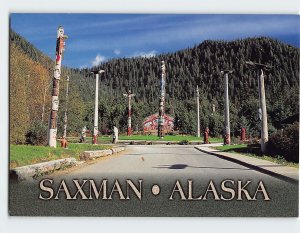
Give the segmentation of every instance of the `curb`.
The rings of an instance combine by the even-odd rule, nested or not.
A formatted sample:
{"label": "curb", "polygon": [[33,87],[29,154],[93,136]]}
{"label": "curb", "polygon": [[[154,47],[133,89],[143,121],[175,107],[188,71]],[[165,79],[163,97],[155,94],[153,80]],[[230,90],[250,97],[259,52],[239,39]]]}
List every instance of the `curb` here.
{"label": "curb", "polygon": [[25,166],[14,168],[9,171],[9,175],[10,179],[23,180],[25,180],[29,178],[34,178],[39,176],[48,172],[52,172],[59,169],[67,167],[76,166],[77,162],[75,158],[64,158],[66,159],[62,159],[44,162]]}
{"label": "curb", "polygon": [[255,165],[233,158],[216,153],[212,152],[206,151],[195,146],[194,148],[204,153],[213,155],[222,159],[223,159],[239,164],[252,169],[260,172],[288,182],[295,184],[299,184],[299,180],[292,178],[288,176],[283,175],[279,173],[271,171]]}
{"label": "curb", "polygon": [[61,159],[50,161],[19,167],[14,168],[9,170],[9,178],[11,179],[20,181],[28,179],[33,179],[37,177],[45,174],[49,172],[53,172],[55,171],[63,168],[76,166],[80,164],[84,163],[88,160],[96,159],[97,158],[111,155],[125,150],[125,147],[116,147],[109,150],[88,151],[84,151],[80,156],[80,160],[85,160],[83,161],[78,161],[74,158],[69,158]]}
{"label": "curb", "polygon": [[118,153],[125,150],[125,147],[117,147],[107,150],[102,150],[88,151],[84,151],[80,156],[80,160],[84,160],[84,161],[96,159],[96,158],[108,156],[113,154]]}

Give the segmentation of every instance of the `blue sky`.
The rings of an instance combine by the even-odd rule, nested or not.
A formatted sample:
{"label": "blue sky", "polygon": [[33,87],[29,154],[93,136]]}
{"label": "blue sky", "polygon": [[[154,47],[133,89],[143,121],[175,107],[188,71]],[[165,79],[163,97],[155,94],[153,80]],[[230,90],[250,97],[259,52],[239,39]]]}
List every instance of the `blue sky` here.
{"label": "blue sky", "polygon": [[289,44],[299,47],[300,25],[299,16],[293,15],[202,15],[188,14],[184,15],[166,14],[51,14],[21,14],[11,14],[10,19],[12,29],[24,37],[47,55],[54,59],[55,55],[55,49],[56,31],[58,26],[61,25],[65,28],[65,34],[70,37],[66,42],[66,47],[63,65],[80,68],[85,67],[91,67],[112,58],[123,57],[146,56],[154,56],[161,53],[171,52],[193,46],[207,39],[230,40],[256,36],[268,36],[282,41]]}

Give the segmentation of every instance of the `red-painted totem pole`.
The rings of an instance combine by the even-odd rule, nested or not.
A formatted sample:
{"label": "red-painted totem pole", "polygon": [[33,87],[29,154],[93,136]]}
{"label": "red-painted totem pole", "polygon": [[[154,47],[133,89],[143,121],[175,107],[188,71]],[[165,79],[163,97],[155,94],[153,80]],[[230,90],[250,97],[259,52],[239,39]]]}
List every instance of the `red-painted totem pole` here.
{"label": "red-painted totem pole", "polygon": [[204,137],[204,144],[209,144],[209,128],[207,127],[205,128]]}
{"label": "red-painted totem pole", "polygon": [[246,139],[246,129],[243,127],[241,130],[241,139],[240,137],[241,141],[245,141]]}

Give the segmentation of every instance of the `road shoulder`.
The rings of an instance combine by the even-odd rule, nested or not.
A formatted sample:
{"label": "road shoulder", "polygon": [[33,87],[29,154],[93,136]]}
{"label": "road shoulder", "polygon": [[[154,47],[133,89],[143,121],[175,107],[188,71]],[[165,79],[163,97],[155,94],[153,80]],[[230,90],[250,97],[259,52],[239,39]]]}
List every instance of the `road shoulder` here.
{"label": "road shoulder", "polygon": [[194,148],[202,152],[213,155],[226,160],[237,163],[244,166],[258,171],[278,178],[295,184],[299,184],[299,169],[275,163],[269,161],[256,158],[240,154],[235,153],[223,152],[215,149],[211,147],[221,146],[223,143],[215,143],[211,144],[206,144],[195,146]]}

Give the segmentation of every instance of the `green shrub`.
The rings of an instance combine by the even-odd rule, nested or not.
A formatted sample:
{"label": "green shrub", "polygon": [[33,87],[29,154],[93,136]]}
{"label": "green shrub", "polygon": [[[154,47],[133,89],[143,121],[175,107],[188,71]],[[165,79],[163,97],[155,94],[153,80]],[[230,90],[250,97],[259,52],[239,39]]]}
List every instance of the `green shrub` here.
{"label": "green shrub", "polygon": [[188,145],[189,143],[189,141],[187,140],[183,140],[179,142],[179,145]]}
{"label": "green shrub", "polygon": [[173,131],[170,132],[166,134],[172,136],[176,135],[177,134]]}
{"label": "green shrub", "polygon": [[271,135],[268,145],[269,151],[275,154],[283,156],[287,161],[298,162],[299,162],[299,123],[297,122],[287,126],[283,129],[279,130],[275,133]]}
{"label": "green shrub", "polygon": [[46,145],[47,141],[47,135],[48,127],[44,124],[42,122],[38,122],[33,124],[32,125],[29,129],[26,134],[26,144],[35,145]]}

